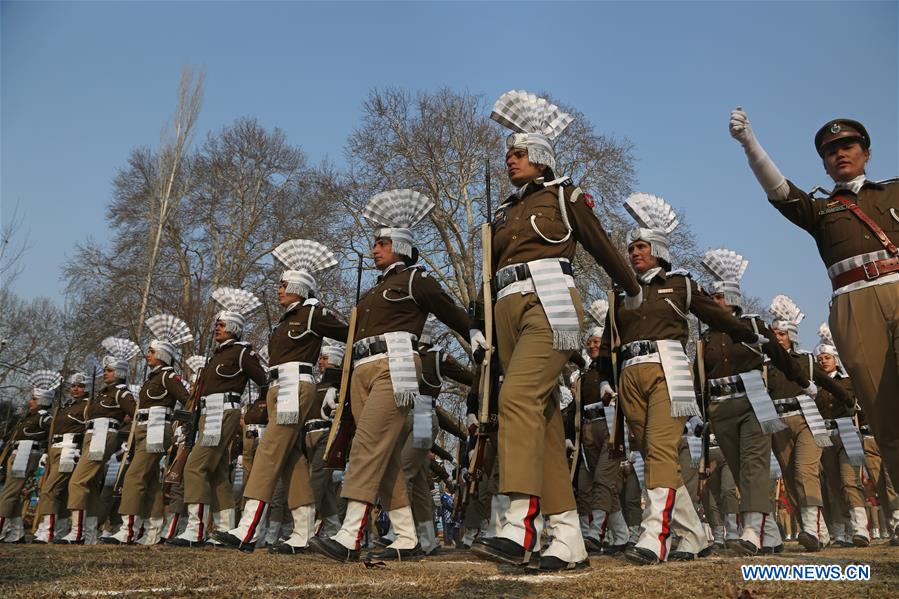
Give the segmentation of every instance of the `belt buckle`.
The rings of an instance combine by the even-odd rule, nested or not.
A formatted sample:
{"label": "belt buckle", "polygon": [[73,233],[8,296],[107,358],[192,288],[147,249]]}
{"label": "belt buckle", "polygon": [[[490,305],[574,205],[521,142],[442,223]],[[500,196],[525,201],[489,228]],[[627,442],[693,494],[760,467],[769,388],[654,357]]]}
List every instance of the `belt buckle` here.
{"label": "belt buckle", "polygon": [[[880,273],[878,265],[876,261],[872,261],[864,264],[862,266],[863,271],[865,275],[866,280],[870,281],[875,279],[879,277]],[[873,266],[874,270],[873,275],[869,270],[869,266]]]}

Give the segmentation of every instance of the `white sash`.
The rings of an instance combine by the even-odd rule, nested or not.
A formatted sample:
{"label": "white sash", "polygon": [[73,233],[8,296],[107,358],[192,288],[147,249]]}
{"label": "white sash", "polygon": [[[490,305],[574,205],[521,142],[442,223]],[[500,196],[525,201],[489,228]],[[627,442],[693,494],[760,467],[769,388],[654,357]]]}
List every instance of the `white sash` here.
{"label": "white sash", "polygon": [[580,325],[575,307],[572,300],[568,284],[563,272],[558,257],[531,261],[527,263],[533,282],[536,294],[544,310],[553,333],[553,348],[557,350],[575,350],[580,348]]}
{"label": "white sash", "polygon": [[761,428],[764,433],[773,433],[787,428],[785,423],[781,420],[767,391],[761,372],[757,370],[752,370],[738,375],[744,386],[746,395]]}
{"label": "white sash", "polygon": [[809,395],[802,394],[796,397],[799,403],[802,414],[810,430],[814,437],[816,444],[820,447],[829,447],[833,445],[829,433],[813,399]]}
{"label": "white sash", "polygon": [[662,367],[665,377],[671,403],[671,417],[681,417],[700,416],[700,412],[696,400],[696,396],[689,362],[680,341],[674,340],[658,340],[656,343]]}
{"label": "white sash", "polygon": [[695,468],[699,468],[702,452],[702,438],[694,435],[687,435],[687,440],[691,457],[691,467]]}
{"label": "white sash", "polygon": [[104,486],[110,487],[114,485],[118,476],[118,472],[120,467],[120,461],[114,458],[109,460],[104,480]]}
{"label": "white sash", "polygon": [[630,454],[631,459],[635,473],[638,479],[641,490],[646,490],[645,481],[645,463],[640,453],[635,451]]}
{"label": "white sash", "polygon": [[433,422],[432,413],[434,398],[430,396],[421,394],[416,397],[413,410],[413,447],[421,449],[427,448],[429,450],[432,445],[432,440],[431,436],[433,431],[432,422]]}
{"label": "white sash", "polygon": [[165,450],[164,443],[167,409],[165,406],[153,406],[148,409],[147,431],[145,447],[146,452],[151,453],[163,453]]}
{"label": "white sash", "polygon": [[11,469],[11,473],[12,477],[21,479],[26,477],[28,465],[31,453],[34,447],[34,440],[22,440],[16,442],[17,444]]}
{"label": "white sash", "polygon": [[780,465],[778,461],[772,452],[769,456],[770,460],[769,473],[770,479],[773,480],[782,477],[782,471]]}
{"label": "white sash", "polygon": [[77,460],[80,454],[79,449],[74,439],[76,433],[64,433],[61,445],[61,449],[59,467],[59,472],[64,473],[69,473],[73,472]]}
{"label": "white sash", "polygon": [[416,371],[412,346],[412,335],[407,332],[392,332],[384,334],[388,351],[389,369],[395,400],[397,407],[403,407],[413,405],[418,394],[418,376]]}
{"label": "white sash", "polygon": [[224,411],[224,401],[227,395],[223,393],[216,393],[204,397],[205,403],[203,410],[205,418],[200,445],[206,447],[216,447],[220,443]]}
{"label": "white sash", "polygon": [[91,438],[88,449],[88,454],[87,459],[90,461],[103,461],[105,454],[107,436],[110,420],[109,418],[96,418],[91,421],[92,425]]}
{"label": "white sash", "polygon": [[861,437],[852,418],[848,417],[834,419],[844,448],[851,465],[857,467],[865,465],[865,455]]}

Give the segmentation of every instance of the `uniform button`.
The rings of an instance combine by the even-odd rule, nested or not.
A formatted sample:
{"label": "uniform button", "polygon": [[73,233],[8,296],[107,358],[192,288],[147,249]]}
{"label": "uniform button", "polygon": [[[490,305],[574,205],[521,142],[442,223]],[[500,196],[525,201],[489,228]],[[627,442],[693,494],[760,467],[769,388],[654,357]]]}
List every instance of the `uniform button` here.
{"label": "uniform button", "polygon": [[512,237],[513,240],[517,239],[517,237],[518,236],[514,235]]}
{"label": "uniform button", "polygon": [[866,239],[870,239],[870,236],[866,234],[865,236],[864,234],[864,238]]}
{"label": "uniform button", "polygon": [[367,313],[370,312],[370,309],[366,308],[365,312]]}

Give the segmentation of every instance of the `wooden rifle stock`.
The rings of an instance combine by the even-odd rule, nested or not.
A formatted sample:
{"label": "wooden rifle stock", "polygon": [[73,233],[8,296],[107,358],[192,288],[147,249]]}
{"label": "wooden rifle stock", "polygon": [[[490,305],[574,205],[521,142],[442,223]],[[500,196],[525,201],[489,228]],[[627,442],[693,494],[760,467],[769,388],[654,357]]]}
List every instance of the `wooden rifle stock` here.
{"label": "wooden rifle stock", "polygon": [[357,316],[357,310],[355,306],[351,311],[340,385],[338,393],[339,398],[329,433],[323,457],[323,461],[326,468],[343,470],[346,466],[348,445],[351,438],[353,422],[351,410],[346,408],[349,398],[350,377],[353,359],[353,348]]}
{"label": "wooden rifle stock", "polygon": [[[700,493],[709,475],[709,429],[706,416],[706,377],[704,361],[704,344],[701,334],[696,346],[696,359],[698,371],[700,390],[700,396],[699,400],[701,415],[703,422],[702,440],[700,461],[698,473],[699,477]],[[693,431],[688,431],[691,435]]]}

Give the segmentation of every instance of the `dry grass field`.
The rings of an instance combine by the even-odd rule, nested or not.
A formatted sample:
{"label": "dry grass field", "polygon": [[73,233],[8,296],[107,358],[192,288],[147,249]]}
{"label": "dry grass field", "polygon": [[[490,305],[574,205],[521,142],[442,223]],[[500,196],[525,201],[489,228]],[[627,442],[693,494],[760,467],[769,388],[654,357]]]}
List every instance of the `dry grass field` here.
{"label": "dry grass field", "polygon": [[[419,562],[394,563],[371,569],[360,563],[341,565],[316,556],[279,556],[261,550],[249,555],[226,549],[180,549],[165,547],[68,547],[28,545],[0,546],[0,597],[278,597],[388,597],[417,598],[468,597],[472,599],[542,597],[584,598],[591,597],[637,598],[718,597],[737,599],[793,597],[830,599],[848,597],[899,597],[899,549],[881,543],[866,549],[832,549],[816,554],[801,553],[795,543],[788,544],[785,554],[748,559],[718,555],[690,563],[674,563],[653,567],[638,567],[613,557],[593,557],[590,570],[567,574],[533,574],[480,561],[467,552],[450,551]],[[740,567],[744,563],[775,564],[871,564],[871,580],[866,582],[743,582]]]}

